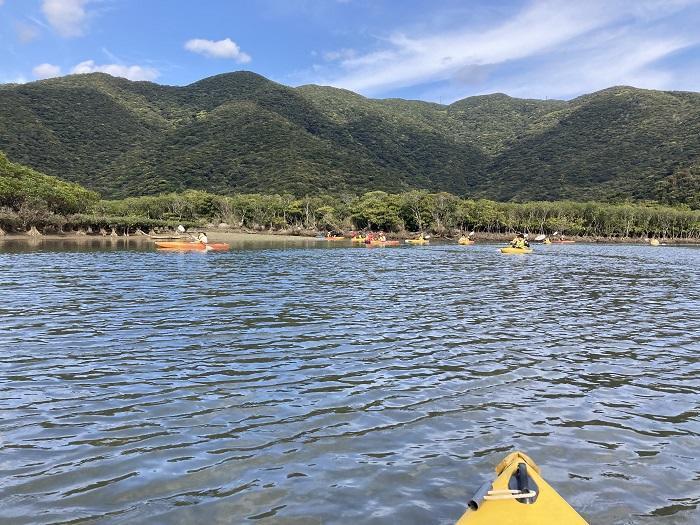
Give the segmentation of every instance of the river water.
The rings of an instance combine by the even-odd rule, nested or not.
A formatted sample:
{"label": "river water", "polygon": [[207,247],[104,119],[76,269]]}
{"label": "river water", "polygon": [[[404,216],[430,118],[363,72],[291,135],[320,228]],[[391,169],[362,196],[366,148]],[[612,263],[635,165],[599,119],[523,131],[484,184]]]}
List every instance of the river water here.
{"label": "river water", "polygon": [[546,479],[592,524],[697,524],[700,514],[700,248],[582,245],[537,247],[533,256],[501,256],[494,245],[409,247],[378,249],[344,246],[316,248],[309,245],[251,245],[225,253],[157,253],[147,244],[0,243],[0,523],[283,523],[452,524],[459,518],[469,497],[507,452],[520,448],[538,462]]}

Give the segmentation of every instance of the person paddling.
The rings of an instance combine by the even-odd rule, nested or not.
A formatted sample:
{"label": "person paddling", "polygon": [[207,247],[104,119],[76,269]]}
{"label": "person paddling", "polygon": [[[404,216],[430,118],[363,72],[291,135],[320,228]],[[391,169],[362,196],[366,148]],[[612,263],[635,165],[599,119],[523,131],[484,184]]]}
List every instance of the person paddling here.
{"label": "person paddling", "polygon": [[208,243],[208,238],[206,233],[204,232],[199,232],[196,239],[196,242],[207,245]]}
{"label": "person paddling", "polygon": [[524,234],[520,233],[510,242],[511,247],[519,249],[523,249],[527,247],[529,247],[529,243],[525,238]]}

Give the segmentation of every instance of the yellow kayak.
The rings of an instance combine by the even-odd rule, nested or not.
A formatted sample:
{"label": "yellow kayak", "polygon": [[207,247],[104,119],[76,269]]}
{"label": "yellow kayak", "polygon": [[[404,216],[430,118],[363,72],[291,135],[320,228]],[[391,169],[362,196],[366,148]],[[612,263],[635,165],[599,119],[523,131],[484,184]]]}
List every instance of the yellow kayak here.
{"label": "yellow kayak", "polygon": [[545,239],[543,242],[543,244],[548,245],[552,244],[552,241],[549,239]]}
{"label": "yellow kayak", "polygon": [[483,524],[514,525],[588,525],[585,520],[541,477],[539,468],[532,459],[522,452],[513,452],[504,458],[496,468],[496,480],[484,483],[469,502],[467,510],[458,521],[456,525],[479,525]]}
{"label": "yellow kayak", "polygon": [[404,241],[408,244],[419,245],[424,245],[429,243],[430,242],[426,239],[407,239]]}
{"label": "yellow kayak", "polygon": [[458,244],[463,245],[470,245],[475,243],[476,242],[472,240],[464,237],[458,240]]}
{"label": "yellow kayak", "polygon": [[366,239],[365,237],[359,236],[355,236],[357,237],[352,237],[351,240],[353,242],[364,243]]}
{"label": "yellow kayak", "polygon": [[657,239],[651,239],[650,241],[650,245],[653,246],[660,246],[660,241]]}
{"label": "yellow kayak", "polygon": [[500,249],[501,253],[508,254],[529,254],[533,252],[533,248],[519,248],[509,247],[505,247]]}

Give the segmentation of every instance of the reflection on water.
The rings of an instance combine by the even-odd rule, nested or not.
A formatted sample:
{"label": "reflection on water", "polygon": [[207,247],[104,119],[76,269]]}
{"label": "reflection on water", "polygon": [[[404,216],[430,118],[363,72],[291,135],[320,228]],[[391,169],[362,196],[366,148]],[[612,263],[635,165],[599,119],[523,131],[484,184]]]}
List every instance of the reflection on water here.
{"label": "reflection on water", "polygon": [[522,448],[542,466],[546,478],[592,523],[697,523],[700,518],[700,364],[700,267],[697,249],[626,246],[539,246],[533,256],[504,256],[488,245],[367,250],[363,248],[275,249],[270,246],[213,254],[161,254],[145,243],[57,251],[53,245],[30,251],[0,242],[0,346],[4,355],[0,365],[0,514],[7,523],[246,523],[454,523],[470,495],[507,451]]}

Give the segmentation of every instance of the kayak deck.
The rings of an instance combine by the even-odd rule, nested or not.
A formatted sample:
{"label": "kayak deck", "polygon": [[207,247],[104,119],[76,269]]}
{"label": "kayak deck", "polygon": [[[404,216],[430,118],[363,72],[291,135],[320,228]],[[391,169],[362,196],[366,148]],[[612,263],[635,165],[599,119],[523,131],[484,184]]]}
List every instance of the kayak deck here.
{"label": "kayak deck", "polygon": [[[456,525],[475,525],[488,524],[511,525],[553,525],[557,524],[576,525],[588,525],[585,520],[541,477],[539,468],[531,458],[521,452],[515,452],[508,455],[496,468],[497,478],[491,483],[485,483],[469,503],[469,507],[459,520]],[[522,485],[535,497],[515,499],[513,496],[521,496]],[[521,483],[522,478],[527,478],[527,482]]]}
{"label": "kayak deck", "polygon": [[500,252],[506,254],[529,254],[533,252],[534,251],[530,248],[521,248],[507,247],[503,247],[505,248],[500,248]]}

